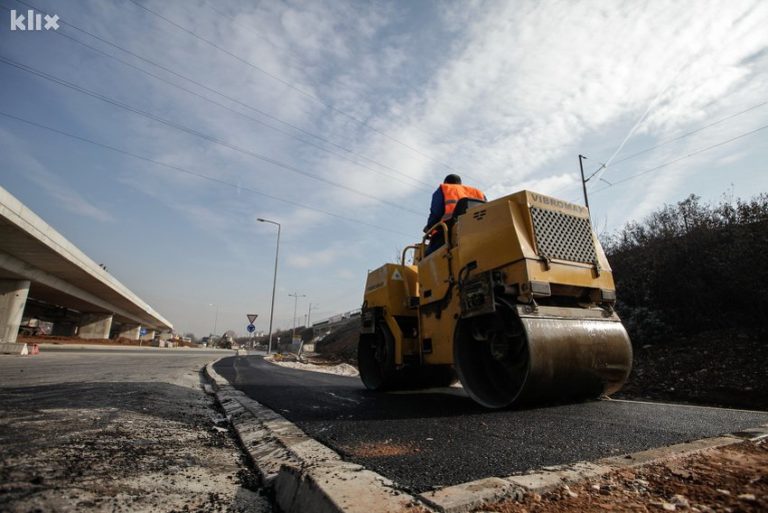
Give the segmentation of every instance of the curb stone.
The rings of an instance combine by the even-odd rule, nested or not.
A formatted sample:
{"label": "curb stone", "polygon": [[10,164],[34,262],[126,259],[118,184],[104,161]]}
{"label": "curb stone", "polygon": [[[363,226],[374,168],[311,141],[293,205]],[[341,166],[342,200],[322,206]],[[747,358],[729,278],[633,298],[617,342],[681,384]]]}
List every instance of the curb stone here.
{"label": "curb stone", "polygon": [[396,488],[392,481],[359,465],[343,461],[337,453],[308,436],[295,425],[280,415],[237,390],[215,371],[212,363],[205,366],[205,372],[214,384],[216,398],[231,421],[236,433],[260,475],[263,485],[273,491],[277,505],[283,513],[299,513],[311,511],[321,513],[401,513],[416,505],[429,511],[419,499]]}

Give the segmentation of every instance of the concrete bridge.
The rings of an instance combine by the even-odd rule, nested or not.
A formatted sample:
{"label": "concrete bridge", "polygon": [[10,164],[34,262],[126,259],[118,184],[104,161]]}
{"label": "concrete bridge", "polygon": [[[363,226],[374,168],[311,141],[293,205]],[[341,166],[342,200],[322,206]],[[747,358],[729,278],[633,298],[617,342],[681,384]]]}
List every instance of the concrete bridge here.
{"label": "concrete bridge", "polygon": [[153,338],[156,331],[169,331],[173,325],[142,300],[7,191],[0,186],[0,343],[12,343],[16,341],[20,325],[32,318],[53,323],[53,334],[90,339],[116,337],[139,339],[142,327],[146,329],[145,338]]}

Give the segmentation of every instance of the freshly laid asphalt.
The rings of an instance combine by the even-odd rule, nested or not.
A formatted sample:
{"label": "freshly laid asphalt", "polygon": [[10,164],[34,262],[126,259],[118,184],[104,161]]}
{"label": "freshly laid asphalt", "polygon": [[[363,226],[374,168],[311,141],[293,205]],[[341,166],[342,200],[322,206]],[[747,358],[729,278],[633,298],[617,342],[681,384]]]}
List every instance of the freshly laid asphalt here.
{"label": "freshly laid asphalt", "polygon": [[215,366],[215,370],[250,397],[278,412],[314,438],[337,451],[346,459],[376,471],[415,493],[492,476],[506,476],[548,466],[623,454],[738,431],[768,422],[768,412],[752,412],[703,407],[621,401],[600,401],[517,410],[491,411],[479,407],[457,389],[444,389],[449,393],[435,392],[375,394],[365,390],[360,379],[291,369],[265,362],[261,356],[240,356],[222,359]]}

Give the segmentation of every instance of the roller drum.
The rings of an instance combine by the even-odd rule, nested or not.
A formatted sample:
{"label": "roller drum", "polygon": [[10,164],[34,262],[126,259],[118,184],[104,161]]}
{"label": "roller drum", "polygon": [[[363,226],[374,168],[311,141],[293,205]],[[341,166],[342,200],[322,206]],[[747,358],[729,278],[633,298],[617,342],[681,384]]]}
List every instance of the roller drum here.
{"label": "roller drum", "polygon": [[489,408],[501,408],[513,405],[574,399],[594,398],[618,391],[629,376],[632,362],[632,350],[628,335],[616,314],[599,308],[574,308],[497,305],[496,313],[466,320],[458,325],[454,344],[454,359],[457,372],[466,391],[475,401]]}
{"label": "roller drum", "polygon": [[616,315],[601,319],[530,316],[520,316],[525,331],[528,344],[529,362],[528,376],[520,394],[520,400],[525,402],[547,399],[598,397],[603,394],[608,395],[620,390],[630,374],[632,362],[632,348],[626,331]]}

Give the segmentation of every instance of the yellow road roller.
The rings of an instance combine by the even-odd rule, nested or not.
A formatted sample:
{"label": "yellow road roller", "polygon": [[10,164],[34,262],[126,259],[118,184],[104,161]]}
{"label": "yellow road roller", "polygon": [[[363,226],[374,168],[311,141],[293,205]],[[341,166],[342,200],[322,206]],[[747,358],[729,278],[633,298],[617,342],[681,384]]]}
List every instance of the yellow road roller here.
{"label": "yellow road roller", "polygon": [[631,371],[632,351],[628,335],[614,309],[616,294],[612,273],[603,250],[592,229],[587,208],[531,191],[522,191],[488,202],[465,198],[458,202],[451,218],[434,226],[420,242],[404,249],[400,263],[388,263],[368,273],[362,309],[358,356],[360,376],[365,387],[375,391],[448,386],[458,378],[469,397],[489,409],[553,401],[566,401],[597,397],[619,391]]}

